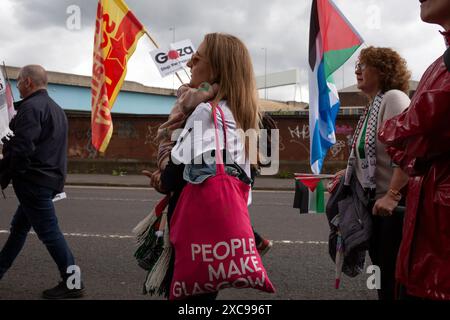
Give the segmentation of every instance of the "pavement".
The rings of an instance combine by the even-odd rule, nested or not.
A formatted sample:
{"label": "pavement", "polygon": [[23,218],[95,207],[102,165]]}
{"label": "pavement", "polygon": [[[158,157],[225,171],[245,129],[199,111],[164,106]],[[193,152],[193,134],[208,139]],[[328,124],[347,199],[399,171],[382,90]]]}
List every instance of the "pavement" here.
{"label": "pavement", "polygon": [[[66,185],[71,186],[97,186],[120,187],[137,187],[150,188],[149,183],[149,178],[143,175],[126,175],[118,176],[103,174],[67,174]],[[295,182],[293,178],[287,179],[260,176],[256,178],[253,190],[270,190],[295,191]]]}

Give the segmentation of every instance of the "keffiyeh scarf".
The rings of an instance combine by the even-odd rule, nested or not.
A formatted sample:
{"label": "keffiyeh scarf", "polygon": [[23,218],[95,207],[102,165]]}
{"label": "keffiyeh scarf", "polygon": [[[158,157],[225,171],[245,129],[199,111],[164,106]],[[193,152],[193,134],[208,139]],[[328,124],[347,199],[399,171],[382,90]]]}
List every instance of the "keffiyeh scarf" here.
{"label": "keffiyeh scarf", "polygon": [[353,139],[345,177],[345,185],[349,185],[356,166],[356,156],[361,160],[358,163],[363,174],[362,181],[360,181],[363,188],[373,194],[375,194],[376,184],[375,174],[376,168],[376,139],[378,123],[378,116],[383,98],[385,94],[379,93],[374,99],[372,103],[365,108],[363,116],[359,120]]}

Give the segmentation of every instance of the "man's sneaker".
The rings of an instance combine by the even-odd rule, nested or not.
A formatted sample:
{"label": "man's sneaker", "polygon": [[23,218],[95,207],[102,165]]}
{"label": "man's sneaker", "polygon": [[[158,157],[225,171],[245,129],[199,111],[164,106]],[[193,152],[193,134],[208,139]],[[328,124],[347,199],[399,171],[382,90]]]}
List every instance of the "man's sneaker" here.
{"label": "man's sneaker", "polygon": [[85,290],[84,285],[85,284],[81,283],[81,288],[79,289],[69,289],[67,286],[66,281],[61,281],[57,286],[51,289],[45,290],[43,293],[43,298],[48,299],[67,299],[80,298],[84,296]]}
{"label": "man's sneaker", "polygon": [[271,240],[264,239],[257,247],[257,249],[260,255],[261,256],[265,255],[270,249],[273,245],[273,241]]}

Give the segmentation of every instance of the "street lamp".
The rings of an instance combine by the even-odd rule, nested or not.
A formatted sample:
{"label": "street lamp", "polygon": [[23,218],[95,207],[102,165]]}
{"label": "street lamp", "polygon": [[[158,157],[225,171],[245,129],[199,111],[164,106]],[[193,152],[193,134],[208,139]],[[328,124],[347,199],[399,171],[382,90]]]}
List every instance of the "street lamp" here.
{"label": "street lamp", "polygon": [[264,82],[265,93],[264,96],[267,101],[267,48],[266,49],[265,47],[261,49],[264,50],[265,56],[265,65]]}
{"label": "street lamp", "polygon": [[[169,30],[174,32],[173,33],[172,43],[175,43],[175,32],[176,28],[174,27],[170,27]],[[173,90],[175,90],[175,73],[173,76]],[[168,48],[171,50],[172,50],[172,48]]]}
{"label": "street lamp", "polygon": [[175,42],[175,32],[176,28],[174,27],[170,27],[169,30],[172,31],[173,31],[173,37],[172,41]]}

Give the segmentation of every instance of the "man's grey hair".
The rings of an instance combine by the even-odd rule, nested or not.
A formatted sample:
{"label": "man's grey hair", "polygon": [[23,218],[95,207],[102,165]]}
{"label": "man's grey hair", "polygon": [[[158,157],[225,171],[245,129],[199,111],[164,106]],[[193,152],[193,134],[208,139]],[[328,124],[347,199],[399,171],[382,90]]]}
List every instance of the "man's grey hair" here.
{"label": "man's grey hair", "polygon": [[28,65],[23,67],[20,71],[20,76],[24,79],[28,77],[29,77],[34,85],[34,86],[39,87],[47,87],[48,82],[47,73],[45,69],[42,66],[38,65]]}

